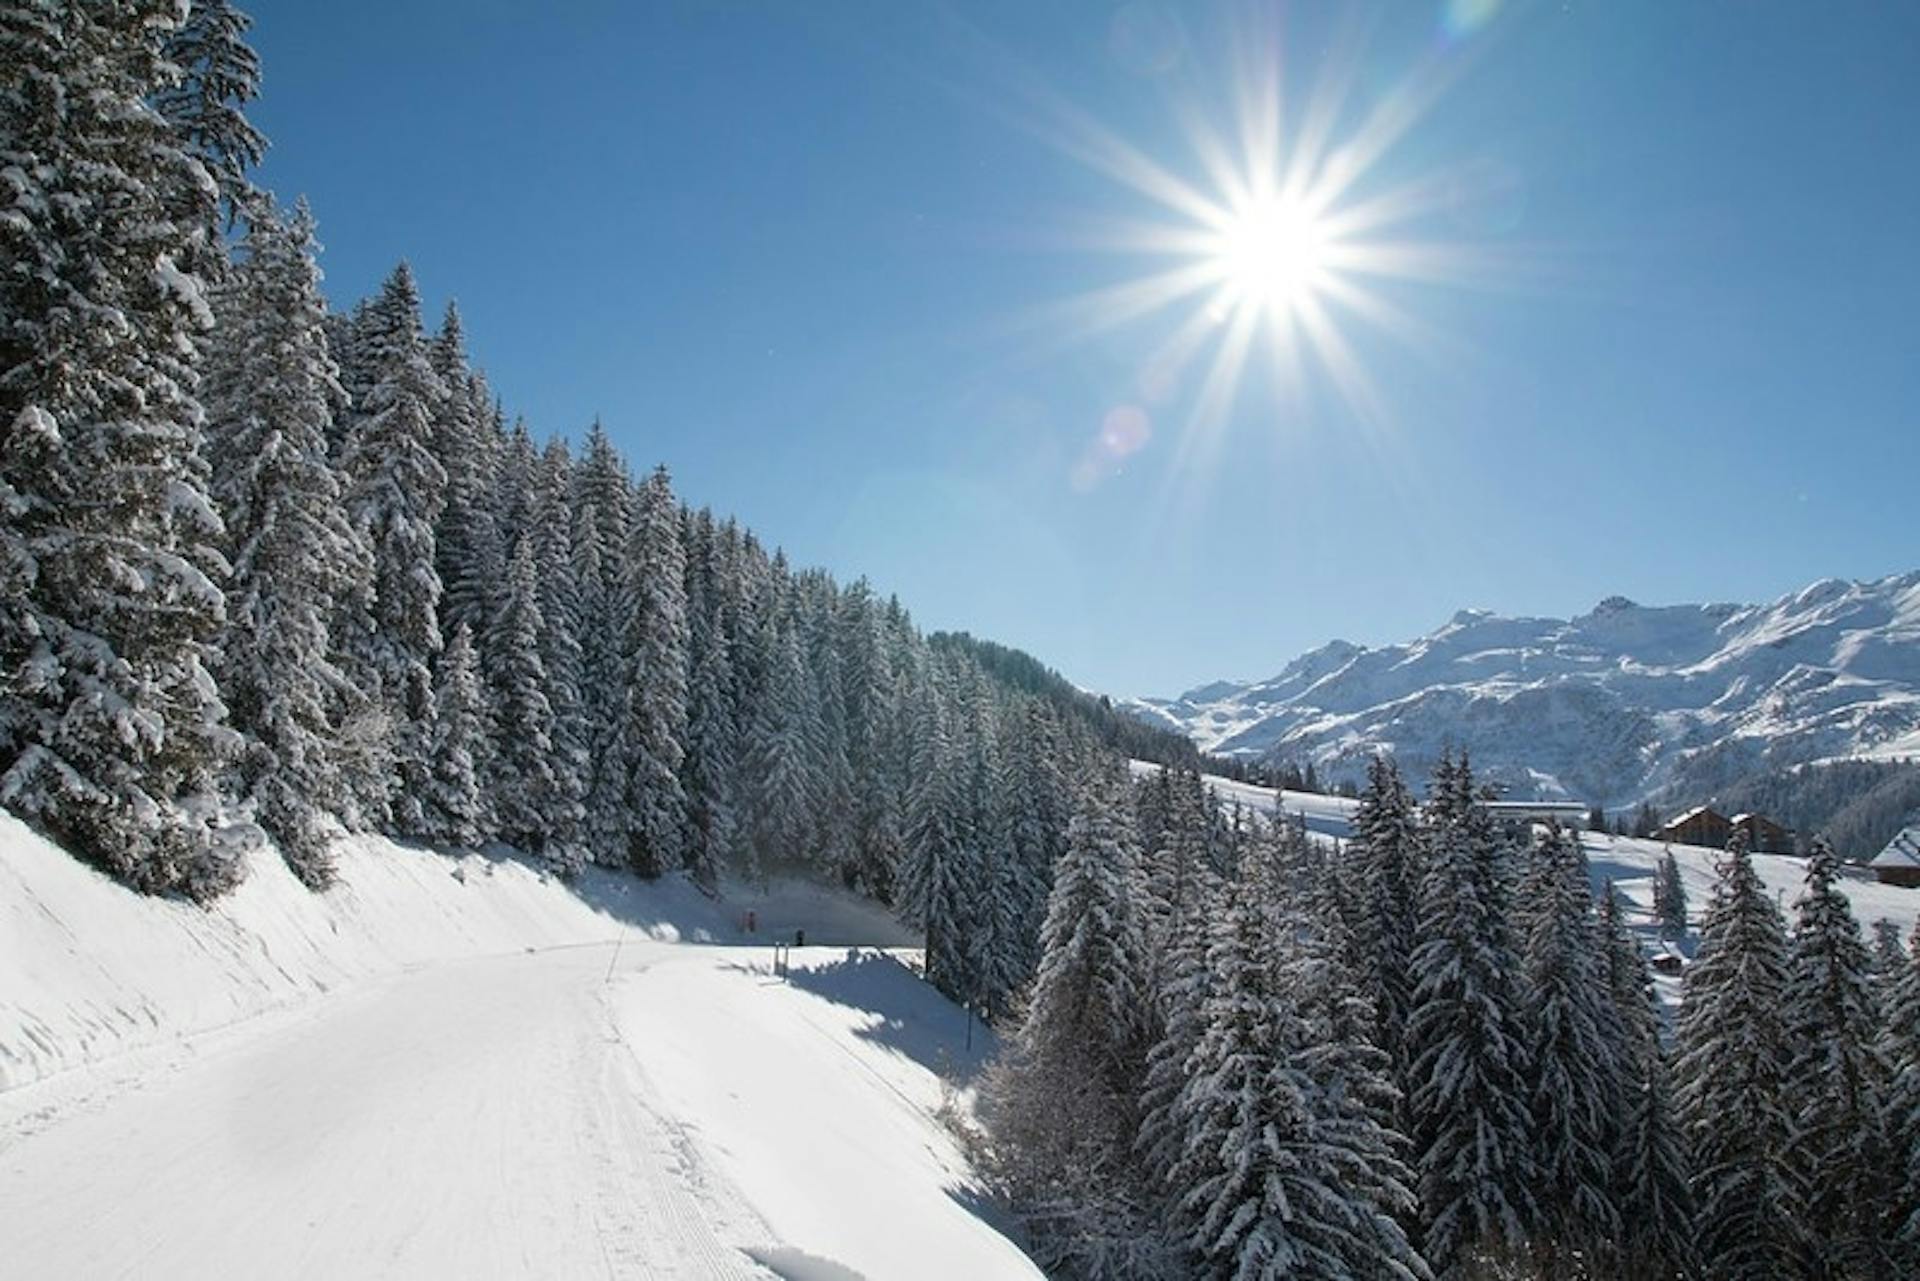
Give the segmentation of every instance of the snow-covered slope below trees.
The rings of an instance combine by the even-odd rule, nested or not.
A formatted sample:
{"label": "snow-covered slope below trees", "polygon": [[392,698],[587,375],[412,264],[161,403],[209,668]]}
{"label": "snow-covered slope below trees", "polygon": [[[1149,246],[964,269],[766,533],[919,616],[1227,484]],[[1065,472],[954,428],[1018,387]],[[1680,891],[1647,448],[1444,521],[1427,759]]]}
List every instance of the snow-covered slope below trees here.
{"label": "snow-covered slope below trees", "polygon": [[[1660,863],[1669,849],[1674,854],[1687,892],[1692,918],[1697,921],[1709,902],[1723,851],[1584,831],[1579,833],[1596,893],[1610,881],[1623,899],[1626,919],[1650,946],[1656,935],[1653,899],[1654,880]],[[1837,888],[1848,898],[1855,917],[1864,929],[1880,918],[1894,922],[1905,939],[1920,916],[1920,889],[1896,887],[1868,879],[1863,873],[1843,879]],[[1277,793],[1282,811],[1305,821],[1308,831],[1324,839],[1345,840],[1350,834],[1349,821],[1359,802],[1340,797],[1289,791]],[[1763,883],[1784,908],[1790,908],[1804,886],[1807,860],[1797,856],[1754,854],[1751,860]],[[1276,791],[1208,774],[1202,778],[1225,805],[1240,804],[1257,813],[1269,815],[1275,811]],[[1160,768],[1151,762],[1132,761],[1136,777]],[[1677,985],[1662,990],[1669,1000],[1677,999]]]}
{"label": "snow-covered slope below trees", "polygon": [[[300,1276],[1019,1277],[1039,1274],[987,1215],[964,1157],[937,1113],[971,1106],[967,1085],[992,1040],[930,988],[886,950],[911,941],[884,912],[831,890],[787,884],[712,901],[674,877],[652,885],[590,872],[572,890],[514,858],[450,857],[365,839],[341,850],[342,886],[312,895],[267,853],[238,892],[209,910],[135,896],[5,817],[0,821],[0,1159],[0,1203],[8,1206],[7,1270],[26,1276]],[[760,939],[805,928],[790,982],[776,982]],[[747,909],[757,914],[755,942],[741,937]]]}
{"label": "snow-covered slope below trees", "polygon": [[1696,797],[1761,770],[1832,758],[1920,756],[1920,571],[1870,582],[1822,581],[1766,605],[1643,606],[1614,597],[1575,619],[1511,618],[1469,609],[1418,641],[1373,649],[1337,641],[1304,655],[1268,681],[1206,684],[1174,699],[1139,699],[1129,705],[1146,720],[1184,730],[1204,749],[1225,755],[1313,762],[1322,778],[1361,780],[1370,754],[1391,750],[1411,777],[1425,774],[1443,747],[1467,748],[1477,773],[1521,793],[1621,806],[1654,796]]}

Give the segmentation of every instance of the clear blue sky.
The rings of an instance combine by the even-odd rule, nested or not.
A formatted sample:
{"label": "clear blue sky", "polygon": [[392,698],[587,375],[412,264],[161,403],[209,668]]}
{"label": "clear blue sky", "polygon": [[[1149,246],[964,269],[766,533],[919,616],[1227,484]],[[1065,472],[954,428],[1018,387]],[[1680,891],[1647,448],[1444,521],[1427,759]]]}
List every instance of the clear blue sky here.
{"label": "clear blue sky", "polygon": [[[255,0],[270,187],[314,203],[335,303],[369,292],[399,257],[411,259],[431,306],[457,295],[479,363],[537,434],[579,434],[597,414],[638,465],[667,462],[685,498],[738,516],[796,559],[897,592],[926,627],[960,627],[1026,648],[1083,684],[1116,692],[1171,693],[1213,676],[1261,676],[1329,637],[1384,644],[1430,629],[1461,606],[1566,615],[1616,592],[1645,601],[1763,599],[1820,576],[1871,577],[1920,563],[1920,5],[1869,3],[1389,2],[1365,18],[1347,6],[850,3]],[[1230,404],[1195,421],[1214,332],[1184,368],[1155,362],[1187,306],[1126,318],[1058,304],[1168,266],[1168,258],[1102,249],[1115,222],[1180,219],[1061,142],[1081,118],[1205,192],[1192,121],[1232,125],[1231,52],[1275,24],[1286,121],[1347,76],[1329,140],[1354,139],[1416,85],[1447,83],[1350,190],[1354,202],[1421,184],[1443,195],[1376,238],[1420,243],[1445,280],[1369,276],[1367,291],[1419,327],[1406,335],[1329,308],[1374,401],[1364,413],[1310,354],[1296,375],[1260,343]],[[1125,456],[1090,453],[1114,411]]]}

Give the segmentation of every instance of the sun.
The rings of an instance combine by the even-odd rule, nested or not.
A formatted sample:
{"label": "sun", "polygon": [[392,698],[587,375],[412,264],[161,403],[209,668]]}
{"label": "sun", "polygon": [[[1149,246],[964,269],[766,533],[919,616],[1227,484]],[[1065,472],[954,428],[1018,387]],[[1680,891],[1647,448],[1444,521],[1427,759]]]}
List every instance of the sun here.
{"label": "sun", "polygon": [[1334,261],[1329,227],[1302,201],[1280,197],[1252,201],[1233,211],[1209,248],[1210,264],[1232,302],[1274,315],[1295,314],[1330,284]]}

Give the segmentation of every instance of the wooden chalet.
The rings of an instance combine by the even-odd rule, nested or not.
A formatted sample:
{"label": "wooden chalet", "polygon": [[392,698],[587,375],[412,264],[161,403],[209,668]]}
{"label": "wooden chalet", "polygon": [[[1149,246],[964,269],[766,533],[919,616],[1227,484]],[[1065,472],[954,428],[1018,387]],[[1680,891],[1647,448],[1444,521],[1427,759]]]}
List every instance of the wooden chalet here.
{"label": "wooden chalet", "polygon": [[1878,881],[1895,885],[1920,888],[1920,823],[1915,823],[1896,835],[1884,850],[1871,861],[1868,865]]}
{"label": "wooden chalet", "polygon": [[1730,821],[1732,829],[1744,832],[1747,838],[1747,848],[1755,853],[1788,854],[1794,853],[1793,832],[1758,814],[1744,813],[1734,816]]}
{"label": "wooden chalet", "polygon": [[1732,836],[1733,822],[1708,806],[1699,806],[1682,814],[1654,832],[1653,839],[1673,843],[1716,849],[1724,848]]}

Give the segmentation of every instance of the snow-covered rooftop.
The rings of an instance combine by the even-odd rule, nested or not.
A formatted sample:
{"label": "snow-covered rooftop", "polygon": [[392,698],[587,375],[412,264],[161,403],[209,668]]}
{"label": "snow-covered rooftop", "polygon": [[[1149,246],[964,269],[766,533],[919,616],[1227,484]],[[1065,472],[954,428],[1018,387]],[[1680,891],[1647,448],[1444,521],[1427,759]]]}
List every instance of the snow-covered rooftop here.
{"label": "snow-covered rooftop", "polygon": [[1904,867],[1920,867],[1920,823],[1916,823],[1897,834],[1884,850],[1870,861],[1869,866],[1877,868]]}

